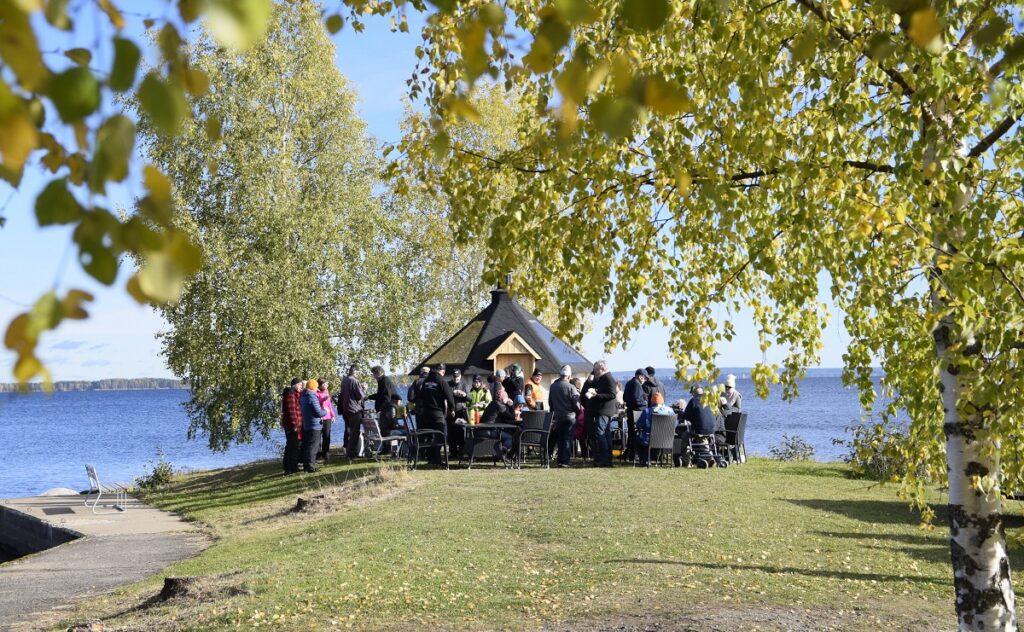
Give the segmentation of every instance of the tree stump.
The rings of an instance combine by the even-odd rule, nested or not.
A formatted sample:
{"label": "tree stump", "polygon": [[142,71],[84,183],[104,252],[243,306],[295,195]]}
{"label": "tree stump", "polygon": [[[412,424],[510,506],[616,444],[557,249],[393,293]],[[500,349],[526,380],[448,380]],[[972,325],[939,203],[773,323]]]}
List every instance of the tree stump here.
{"label": "tree stump", "polygon": [[298,513],[315,509],[317,505],[321,505],[325,503],[326,499],[326,495],[320,494],[322,495],[313,496],[308,498],[298,497],[293,512]]}
{"label": "tree stump", "polygon": [[189,596],[195,592],[198,587],[198,577],[187,576],[185,577],[166,577],[159,598],[165,600]]}

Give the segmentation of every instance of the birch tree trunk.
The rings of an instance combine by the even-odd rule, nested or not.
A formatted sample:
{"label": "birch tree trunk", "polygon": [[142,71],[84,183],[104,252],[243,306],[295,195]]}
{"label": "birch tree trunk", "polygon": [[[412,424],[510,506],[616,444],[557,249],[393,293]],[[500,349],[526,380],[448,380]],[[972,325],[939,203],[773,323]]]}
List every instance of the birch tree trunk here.
{"label": "birch tree trunk", "polygon": [[[949,503],[950,548],[954,579],[955,604],[960,630],[1018,630],[1015,602],[1001,511],[1001,493],[998,485],[982,485],[982,479],[997,480],[999,467],[997,442],[989,433],[980,414],[964,418],[958,406],[962,392],[962,376],[950,357],[950,334],[953,329],[952,317],[943,316],[934,334],[936,354],[940,362],[940,389],[944,413],[943,424],[946,445]],[[935,230],[933,273],[940,279],[942,273],[938,265],[939,253],[948,250],[941,237],[942,231]],[[949,305],[933,282],[931,303],[937,314],[948,314]],[[972,194],[965,192],[955,196],[951,212],[955,217],[970,201]],[[934,142],[925,150],[924,167],[926,175],[935,157]],[[941,115],[944,108],[940,103],[935,111]]]}
{"label": "birch tree trunk", "polygon": [[[960,392],[959,377],[944,366],[940,378],[944,411],[944,427],[948,459],[950,547],[954,578],[955,604],[961,630],[1017,630],[1015,599],[1011,582],[1010,569],[1002,521],[1000,492],[997,486],[986,493],[974,485],[975,479],[998,471],[997,447],[976,418],[965,419],[957,411],[956,403]],[[944,325],[936,337],[938,355],[943,358],[948,341],[943,339]]]}

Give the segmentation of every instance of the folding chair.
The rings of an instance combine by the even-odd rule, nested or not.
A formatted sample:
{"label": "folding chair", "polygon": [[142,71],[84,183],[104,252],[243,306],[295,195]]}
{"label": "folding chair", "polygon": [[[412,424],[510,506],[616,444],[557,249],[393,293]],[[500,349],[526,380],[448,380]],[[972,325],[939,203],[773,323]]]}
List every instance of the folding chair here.
{"label": "folding chair", "polygon": [[[86,495],[84,505],[92,510],[93,514],[109,514],[127,511],[127,498],[128,486],[123,483],[117,483],[107,486],[101,484],[95,468],[90,464],[86,464],[85,467],[89,481],[90,488]],[[104,493],[115,495],[115,502],[112,506],[118,511],[102,512],[97,511],[101,498]],[[92,505],[89,504],[89,498],[94,492],[96,495]]]}

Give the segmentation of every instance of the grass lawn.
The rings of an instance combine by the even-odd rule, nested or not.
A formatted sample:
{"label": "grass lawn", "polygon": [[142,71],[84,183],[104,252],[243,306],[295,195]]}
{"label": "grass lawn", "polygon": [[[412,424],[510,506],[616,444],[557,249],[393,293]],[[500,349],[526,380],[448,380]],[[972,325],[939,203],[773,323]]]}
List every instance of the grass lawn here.
{"label": "grass lawn", "polygon": [[[82,605],[64,622],[101,621],[110,629],[205,629],[269,627],[275,629],[541,629],[545,630],[808,629],[956,629],[944,512],[939,512],[934,531],[925,530],[890,488],[847,478],[843,465],[781,463],[753,458],[748,464],[721,470],[673,469],[491,469],[403,472],[365,463],[328,465],[317,475],[280,476],[278,463],[262,463],[182,476],[166,491],[149,495],[145,500],[204,524],[217,542],[201,555],[168,568],[167,575],[198,575],[202,589],[198,597],[158,601],[162,575]],[[297,497],[326,493],[331,501],[314,511],[292,513]],[[1012,564],[1020,570],[1024,556],[1015,550]]]}

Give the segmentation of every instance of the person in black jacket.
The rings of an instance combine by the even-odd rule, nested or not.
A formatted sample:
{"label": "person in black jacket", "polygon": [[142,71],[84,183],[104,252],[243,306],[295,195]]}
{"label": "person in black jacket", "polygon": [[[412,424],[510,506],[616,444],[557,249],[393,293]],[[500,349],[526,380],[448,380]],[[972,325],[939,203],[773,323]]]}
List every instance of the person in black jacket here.
{"label": "person in black jacket", "polygon": [[[436,367],[429,372],[428,376],[423,380],[419,388],[416,401],[417,419],[417,428],[421,430],[435,430],[444,432],[447,417],[454,415],[455,403],[452,389]],[[440,448],[432,448],[427,455],[428,463],[440,465]]]}
{"label": "person in black jacket", "polygon": [[370,396],[374,403],[374,410],[379,414],[391,405],[392,396],[396,394],[397,390],[395,385],[391,378],[386,375],[383,367],[378,365],[371,368],[371,372],[377,383],[377,391]]}
{"label": "person in black jacket", "polygon": [[589,404],[588,391],[593,387],[595,380],[593,373],[590,373],[579,388],[580,396],[580,404],[583,408],[584,416],[584,421],[583,438],[581,442],[581,452],[584,459],[594,459],[595,451],[594,420]]}
{"label": "person in black jacket", "polygon": [[555,436],[558,448],[557,457],[557,467],[568,468],[572,451],[573,440],[579,406],[579,393],[571,381],[572,373],[570,365],[563,365],[560,370],[560,377],[551,384],[548,401],[550,406],[552,419],[552,435]]}
{"label": "person in black jacket", "polygon": [[510,367],[507,377],[502,382],[503,388],[515,407],[520,407],[525,404],[524,387],[524,382],[522,370],[518,364],[515,364]]}
{"label": "person in black jacket", "polygon": [[645,389],[646,377],[645,370],[637,369],[633,377],[625,385],[623,399],[626,409],[625,423],[627,431],[626,451],[624,455],[625,461],[632,461],[636,448],[636,426],[635,419],[648,407],[648,395]]}
{"label": "person in black jacket", "polygon": [[683,414],[684,419],[690,423],[690,434],[695,435],[714,435],[716,422],[714,413],[711,408],[703,404],[704,389],[700,387],[696,387],[691,398],[687,404]]}
{"label": "person in black jacket", "polygon": [[667,403],[667,397],[665,387],[656,377],[656,369],[652,366],[645,367],[646,380],[643,386],[648,395],[648,402],[653,401],[653,393],[660,393]]}
{"label": "person in black jacket", "polygon": [[588,409],[594,417],[595,454],[595,465],[599,467],[612,467],[611,444],[611,423],[618,411],[618,406],[616,397],[617,383],[609,371],[606,361],[602,360],[594,364],[594,383],[587,391]]}
{"label": "person in black jacket", "polygon": [[408,410],[414,415],[416,424],[418,422],[419,417],[415,413],[417,405],[417,397],[422,384],[429,374],[430,369],[425,366],[420,369],[419,377],[415,380],[413,382],[408,389],[406,398]]}
{"label": "person in black jacket", "polygon": [[455,402],[453,415],[448,417],[448,437],[450,454],[461,454],[464,442],[464,429],[455,423],[461,420],[468,423],[468,412],[467,407],[470,388],[469,384],[463,380],[462,371],[455,367],[451,373],[451,378],[448,383],[453,393]]}

